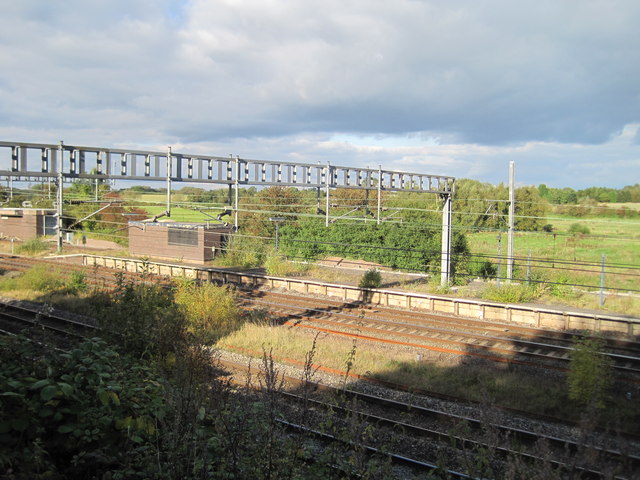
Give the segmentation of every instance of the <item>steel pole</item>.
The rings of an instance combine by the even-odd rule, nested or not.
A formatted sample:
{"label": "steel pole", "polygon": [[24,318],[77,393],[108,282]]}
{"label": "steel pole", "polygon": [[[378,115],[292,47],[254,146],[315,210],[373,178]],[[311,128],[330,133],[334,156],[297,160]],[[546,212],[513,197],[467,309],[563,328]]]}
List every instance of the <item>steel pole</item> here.
{"label": "steel pole", "polygon": [[450,281],[451,265],[451,208],[452,194],[446,194],[442,196],[444,201],[443,208],[442,235],[441,266],[441,286],[446,287]]}
{"label": "steel pole", "polygon": [[510,160],[509,165],[509,223],[508,238],[507,282],[511,282],[513,278],[514,260],[514,239],[515,223],[514,219],[515,209],[515,162]]}
{"label": "steel pole", "polygon": [[240,170],[239,157],[240,156],[236,155],[235,160],[235,166],[236,164],[235,173],[235,206],[234,221],[235,229],[237,232],[239,225],[239,219],[238,215],[239,205],[239,182]]}
{"label": "steel pole", "polygon": [[326,168],[326,174],[325,178],[326,184],[326,201],[325,222],[325,226],[328,227],[329,225],[330,198],[331,170],[330,163]]}
{"label": "steel pole", "polygon": [[601,279],[600,295],[599,302],[600,307],[602,307],[604,303],[604,298],[605,276],[605,257],[606,257],[603,253],[602,258]]}
{"label": "steel pole", "polygon": [[57,249],[58,253],[62,251],[63,243],[62,233],[63,195],[63,154],[64,152],[63,141],[60,141],[58,146],[60,161],[59,159],[57,179],[58,180],[57,191],[57,207],[56,211],[57,223]]}
{"label": "steel pole", "polygon": [[381,221],[381,200],[382,178],[382,172],[381,165],[379,165],[378,175],[377,196],[377,224],[380,225]]}
{"label": "steel pole", "polygon": [[166,207],[167,217],[171,217],[171,184],[172,162],[172,150],[170,145],[167,150],[167,182],[166,203]]}

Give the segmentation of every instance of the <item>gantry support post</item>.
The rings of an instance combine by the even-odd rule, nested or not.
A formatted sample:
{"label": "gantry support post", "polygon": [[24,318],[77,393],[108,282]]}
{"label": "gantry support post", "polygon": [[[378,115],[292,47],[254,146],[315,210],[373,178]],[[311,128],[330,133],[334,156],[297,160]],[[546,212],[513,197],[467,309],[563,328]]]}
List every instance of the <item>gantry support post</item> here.
{"label": "gantry support post", "polygon": [[172,162],[172,151],[170,145],[167,150],[167,182],[166,213],[167,217],[171,217],[171,184]]}
{"label": "gantry support post", "polygon": [[446,287],[450,282],[451,278],[451,231],[452,193],[441,194],[443,201],[442,241],[441,262],[441,286]]}
{"label": "gantry support post", "polygon": [[235,229],[237,232],[239,225],[239,219],[238,215],[239,207],[239,188],[240,166],[240,160],[238,155],[236,155],[235,160],[235,200],[234,217],[234,221]]}
{"label": "gantry support post", "polygon": [[509,219],[507,265],[507,282],[511,282],[513,278],[514,260],[514,243],[515,219],[514,221],[515,213],[515,162],[510,160],[509,167]]}
{"label": "gantry support post", "polygon": [[59,158],[57,178],[57,204],[56,215],[57,237],[57,251],[59,254],[62,250],[63,244],[62,230],[63,200],[63,156],[64,152],[63,141],[60,141],[58,146],[59,154]]}
{"label": "gantry support post", "polygon": [[326,168],[326,174],[325,178],[326,184],[326,199],[325,222],[325,226],[328,227],[329,225],[330,200],[330,186],[332,182],[332,173],[330,164],[328,164]]}
{"label": "gantry support post", "polygon": [[377,224],[380,225],[381,221],[381,201],[382,179],[382,172],[381,165],[379,165],[378,175],[377,196]]}

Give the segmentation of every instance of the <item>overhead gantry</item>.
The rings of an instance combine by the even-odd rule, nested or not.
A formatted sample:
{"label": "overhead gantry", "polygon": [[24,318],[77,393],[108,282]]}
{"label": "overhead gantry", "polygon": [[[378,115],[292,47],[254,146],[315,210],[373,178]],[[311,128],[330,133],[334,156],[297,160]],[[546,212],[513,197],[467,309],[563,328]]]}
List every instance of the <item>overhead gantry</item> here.
{"label": "overhead gantry", "polygon": [[326,226],[331,222],[331,189],[339,188],[364,190],[377,193],[377,223],[381,222],[382,192],[420,192],[437,194],[443,202],[441,269],[441,284],[449,284],[451,272],[451,208],[455,185],[455,177],[397,171],[334,165],[246,159],[238,156],[221,157],[173,152],[170,146],[165,152],[70,145],[60,142],[56,144],[43,144],[0,141],[0,178],[9,181],[40,181],[46,177],[57,184],[58,246],[62,246],[62,224],[63,184],[77,180],[112,181],[154,181],[167,182],[167,215],[171,214],[171,187],[174,182],[227,185],[229,189],[229,198],[233,198],[234,225],[238,227],[239,187],[252,186],[260,187],[281,186],[301,188],[314,188],[325,192],[326,202],[324,213]]}

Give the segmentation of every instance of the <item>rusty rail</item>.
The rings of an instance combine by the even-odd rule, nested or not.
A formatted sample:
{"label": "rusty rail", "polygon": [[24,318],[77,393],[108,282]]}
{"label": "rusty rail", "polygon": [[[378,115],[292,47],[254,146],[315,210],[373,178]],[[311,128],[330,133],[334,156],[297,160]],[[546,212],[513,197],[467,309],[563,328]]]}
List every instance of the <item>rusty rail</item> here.
{"label": "rusty rail", "polygon": [[456,316],[525,325],[537,328],[545,328],[561,330],[586,330],[602,332],[613,332],[630,336],[640,335],[640,318],[630,316],[605,314],[516,304],[505,304],[475,299],[460,298],[384,289],[372,289],[364,290],[356,286],[337,284],[294,278],[283,278],[251,273],[199,266],[146,261],[141,259],[133,259],[82,254],[84,265],[96,265],[140,273],[145,272],[173,277],[184,277],[199,280],[259,288],[280,288],[304,294],[314,294],[340,298],[345,301],[362,301],[365,297],[369,303],[393,307],[415,309]]}

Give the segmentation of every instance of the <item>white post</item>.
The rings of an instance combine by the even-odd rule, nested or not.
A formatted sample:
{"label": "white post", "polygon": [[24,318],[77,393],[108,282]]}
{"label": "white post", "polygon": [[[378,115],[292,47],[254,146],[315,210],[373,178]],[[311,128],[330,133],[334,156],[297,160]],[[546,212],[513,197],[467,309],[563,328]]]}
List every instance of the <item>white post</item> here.
{"label": "white post", "polygon": [[60,141],[58,146],[59,154],[58,173],[57,177],[58,181],[57,190],[57,207],[56,211],[57,225],[57,250],[59,254],[62,250],[63,243],[62,232],[62,218],[63,210],[62,206],[63,202],[63,153],[64,155],[63,141]]}
{"label": "white post", "polygon": [[239,186],[240,166],[240,162],[239,157],[240,156],[236,155],[235,160],[236,169],[235,170],[235,207],[234,220],[235,230],[238,231],[239,221],[238,213],[239,207]]}
{"label": "white post", "polygon": [[509,165],[509,221],[507,263],[507,282],[511,282],[513,278],[514,258],[514,229],[515,221],[514,223],[515,203],[515,162],[510,160]]}
{"label": "white post", "polygon": [[330,187],[332,174],[330,164],[328,164],[326,168],[326,174],[325,178],[326,184],[326,201],[325,222],[325,226],[328,227],[329,225],[330,198]]}
{"label": "white post", "polygon": [[172,153],[171,146],[169,146],[167,152],[167,188],[166,207],[167,217],[171,217],[171,184],[172,162]]}
{"label": "white post", "polygon": [[381,200],[382,178],[382,174],[381,165],[379,165],[378,175],[377,202],[377,224],[380,225],[381,221]]}
{"label": "white post", "polygon": [[605,256],[603,253],[602,258],[601,280],[599,304],[601,308],[602,307],[604,302],[604,298],[605,276]]}
{"label": "white post", "polygon": [[449,284],[451,271],[451,212],[452,194],[444,194],[442,197],[444,202],[443,207],[442,236],[441,265],[441,286],[445,287]]}

